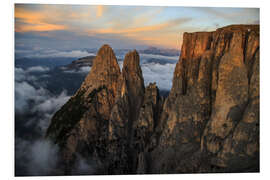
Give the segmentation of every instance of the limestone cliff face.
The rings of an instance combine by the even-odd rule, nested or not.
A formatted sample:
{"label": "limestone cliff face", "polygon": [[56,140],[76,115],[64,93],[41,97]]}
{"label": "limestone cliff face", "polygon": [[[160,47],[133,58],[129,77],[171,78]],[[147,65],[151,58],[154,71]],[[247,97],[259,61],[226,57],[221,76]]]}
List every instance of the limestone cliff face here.
{"label": "limestone cliff face", "polygon": [[155,83],[150,83],[145,89],[143,76],[140,65],[140,57],[136,50],[128,53],[125,57],[122,72],[119,67],[113,51],[107,44],[101,47],[93,63],[92,69],[76,93],[53,117],[46,136],[60,146],[61,161],[59,168],[64,169],[66,174],[76,174],[73,170],[76,165],[78,158],[82,157],[93,164],[95,171],[91,174],[124,174],[147,173],[181,173],[204,172],[242,172],[259,171],[259,32],[259,25],[233,25],[218,29],[212,32],[184,33],[181,55],[174,71],[173,85],[169,95],[166,99],[159,95],[159,90]]}
{"label": "limestone cliff face", "polygon": [[[255,25],[248,26],[241,25],[222,28],[214,32],[185,33],[182,48],[182,53],[174,73],[173,86],[168,98],[165,103],[161,120],[161,135],[157,138],[160,142],[151,154],[152,158],[152,172],[159,172],[163,173],[168,172],[175,173],[184,172],[249,171],[256,171],[259,167],[259,86],[259,27]],[[155,159],[161,156],[162,158],[158,160]]]}

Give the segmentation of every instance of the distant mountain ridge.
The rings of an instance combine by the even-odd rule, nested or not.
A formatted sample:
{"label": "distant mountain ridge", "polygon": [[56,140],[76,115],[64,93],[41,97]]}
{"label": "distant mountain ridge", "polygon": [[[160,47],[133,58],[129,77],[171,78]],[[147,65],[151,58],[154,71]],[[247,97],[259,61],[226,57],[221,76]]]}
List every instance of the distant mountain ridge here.
{"label": "distant mountain ridge", "polygon": [[144,50],[139,50],[139,53],[152,54],[167,56],[178,56],[180,55],[180,51],[176,49],[163,49],[155,47],[153,47],[151,46]]}
{"label": "distant mountain ridge", "polygon": [[[180,55],[180,51],[177,49],[161,48],[156,47],[152,46],[149,47],[145,49],[138,50],[139,53],[142,54],[151,54],[155,55],[170,56],[178,56]],[[124,55],[128,52],[132,50],[133,49],[115,49],[114,51],[116,55]],[[95,49],[83,49],[90,53],[95,53],[99,50]]]}
{"label": "distant mountain ridge", "polygon": [[96,56],[85,56],[87,57],[83,57],[73,61],[69,64],[62,67],[63,68],[68,69],[66,70],[76,69],[74,70],[84,67],[91,67]]}

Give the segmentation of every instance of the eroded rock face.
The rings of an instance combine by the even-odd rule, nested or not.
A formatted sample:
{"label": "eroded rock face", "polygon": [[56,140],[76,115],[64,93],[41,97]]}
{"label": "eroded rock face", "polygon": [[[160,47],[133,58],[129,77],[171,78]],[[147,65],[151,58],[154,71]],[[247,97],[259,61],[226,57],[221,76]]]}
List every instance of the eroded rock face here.
{"label": "eroded rock face", "polygon": [[134,162],[135,164],[136,155],[134,155],[134,149],[132,148],[134,131],[133,124],[137,121],[141,106],[143,101],[145,88],[144,85],[144,81],[140,65],[139,55],[136,50],[135,50],[126,54],[123,65],[122,73],[118,81],[118,92],[115,105],[114,106],[110,118],[110,139],[111,141],[109,150],[112,154],[111,166],[110,169],[113,170],[109,173],[116,174],[133,173],[135,170]]}
{"label": "eroded rock face", "polygon": [[169,95],[166,99],[160,96],[158,88],[155,83],[151,83],[145,89],[139,55],[136,50],[128,53],[125,57],[121,73],[113,51],[107,44],[101,47],[90,72],[75,95],[53,116],[50,126],[47,131],[47,136],[60,146],[61,161],[60,168],[65,170],[64,174],[75,174],[74,167],[81,157],[93,165],[90,174],[124,174],[147,173],[181,173],[204,172],[250,172],[259,171],[259,32],[259,25],[231,25],[212,32],[184,33],[181,55],[174,71],[173,85]]}
{"label": "eroded rock face", "polygon": [[[259,80],[258,60],[259,42],[259,27],[255,25],[245,26],[230,26],[219,29],[215,32],[197,33],[185,33],[182,48],[181,56],[175,69],[172,89],[164,107],[161,119],[162,124],[160,137],[158,137],[159,142],[157,146],[151,153],[152,163],[151,172],[169,173],[192,172],[207,172],[258,171],[259,151],[259,130],[258,126],[259,122]],[[246,123],[246,118],[250,119],[250,123]],[[162,157],[157,160],[157,157]]]}
{"label": "eroded rock face", "polygon": [[[126,55],[123,64],[122,74],[119,78],[118,83],[118,91],[116,101],[113,112],[112,112],[110,121],[112,126],[111,129],[112,138],[127,136],[131,136],[132,125],[138,118],[139,113],[140,109],[143,99],[145,89],[144,85],[144,81],[140,64],[139,55],[136,50],[127,54]],[[127,131],[122,133],[116,128],[123,128]],[[128,128],[124,128],[125,125]]]}
{"label": "eroded rock face", "polygon": [[148,172],[149,163],[148,156],[149,156],[148,152],[151,151],[152,144],[151,143],[151,138],[152,136],[156,131],[162,111],[164,102],[164,98],[159,96],[159,90],[155,83],[150,83],[146,88],[144,96],[143,104],[142,104],[139,115],[139,119],[133,124],[134,134],[133,145],[134,153],[136,157],[135,161],[136,173],[142,174]]}
{"label": "eroded rock face", "polygon": [[[226,27],[223,31],[228,31],[232,33],[230,43],[228,49],[220,59],[218,68],[217,83],[215,98],[213,102],[212,113],[203,134],[201,144],[201,150],[210,154],[210,162],[216,171],[228,171],[232,172],[243,171],[259,171],[259,89],[259,59],[258,55],[259,47],[259,31],[258,26],[244,26],[241,28],[232,28],[227,30]],[[253,114],[253,123],[245,123],[248,112]],[[257,80],[252,80],[252,76]]]}

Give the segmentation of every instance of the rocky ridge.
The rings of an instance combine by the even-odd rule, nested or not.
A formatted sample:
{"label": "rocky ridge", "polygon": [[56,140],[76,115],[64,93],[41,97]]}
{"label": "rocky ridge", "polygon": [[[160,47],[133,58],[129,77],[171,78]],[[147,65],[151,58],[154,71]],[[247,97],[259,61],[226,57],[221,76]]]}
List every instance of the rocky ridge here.
{"label": "rocky ridge", "polygon": [[83,57],[73,61],[69,64],[61,67],[62,69],[69,70],[75,70],[73,69],[77,70],[83,67],[91,67],[93,65],[93,61],[95,58],[95,56],[85,56],[87,57]]}
{"label": "rocky ridge", "polygon": [[136,50],[129,52],[125,57],[121,72],[113,51],[108,45],[102,46],[98,52],[90,72],[76,93],[53,117],[46,136],[59,146],[61,159],[58,169],[64,169],[63,174],[75,174],[74,169],[78,160],[81,156],[89,162],[94,170],[89,174],[125,174],[148,173],[181,173],[204,172],[259,172],[259,25],[232,25],[209,32],[184,33],[181,55],[175,69],[172,88],[169,95],[166,99],[160,96],[158,88],[154,83],[150,83],[145,89],[143,76],[140,65],[139,55]]}

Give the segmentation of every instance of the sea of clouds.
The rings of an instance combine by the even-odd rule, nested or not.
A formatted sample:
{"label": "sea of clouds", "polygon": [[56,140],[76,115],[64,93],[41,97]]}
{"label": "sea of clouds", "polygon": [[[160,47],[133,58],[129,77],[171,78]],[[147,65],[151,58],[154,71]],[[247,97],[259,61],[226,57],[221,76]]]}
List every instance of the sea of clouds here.
{"label": "sea of clouds", "polygon": [[[69,97],[65,91],[64,91],[57,95],[51,94],[39,81],[38,77],[32,74],[33,72],[46,73],[50,70],[46,67],[37,66],[26,69],[15,68],[15,114],[16,118],[15,142],[15,157],[16,175],[49,175],[54,169],[58,158],[57,155],[58,147],[54,145],[49,141],[45,140],[44,136],[50,122],[52,116],[62,105],[68,101]],[[24,129],[30,129],[27,134],[34,137],[29,138],[21,137],[21,135],[24,131]]]}
{"label": "sea of clouds", "polygon": [[[144,79],[144,83],[146,87],[147,86],[152,82],[156,82],[157,85],[160,90],[169,91],[171,90],[174,70],[179,57],[177,56],[170,57],[166,56],[158,55],[144,54],[140,54],[140,63]],[[120,67],[121,70],[123,66],[123,61],[119,61],[118,63]]]}
{"label": "sea of clouds", "polygon": [[78,50],[62,51],[54,49],[43,49],[39,50],[34,50],[36,51],[30,50],[15,50],[15,53],[19,56],[17,57],[35,58],[53,58],[62,57],[60,58],[66,57],[70,58],[74,57],[75,58],[89,56],[93,56],[96,54],[86,51],[88,50]]}
{"label": "sea of clouds", "polygon": [[62,68],[63,72],[66,73],[73,73],[82,74],[80,73],[84,74],[88,74],[90,72],[91,68],[92,67],[88,67],[84,66],[86,67],[80,67],[79,69],[75,69],[67,70],[66,68]]}

